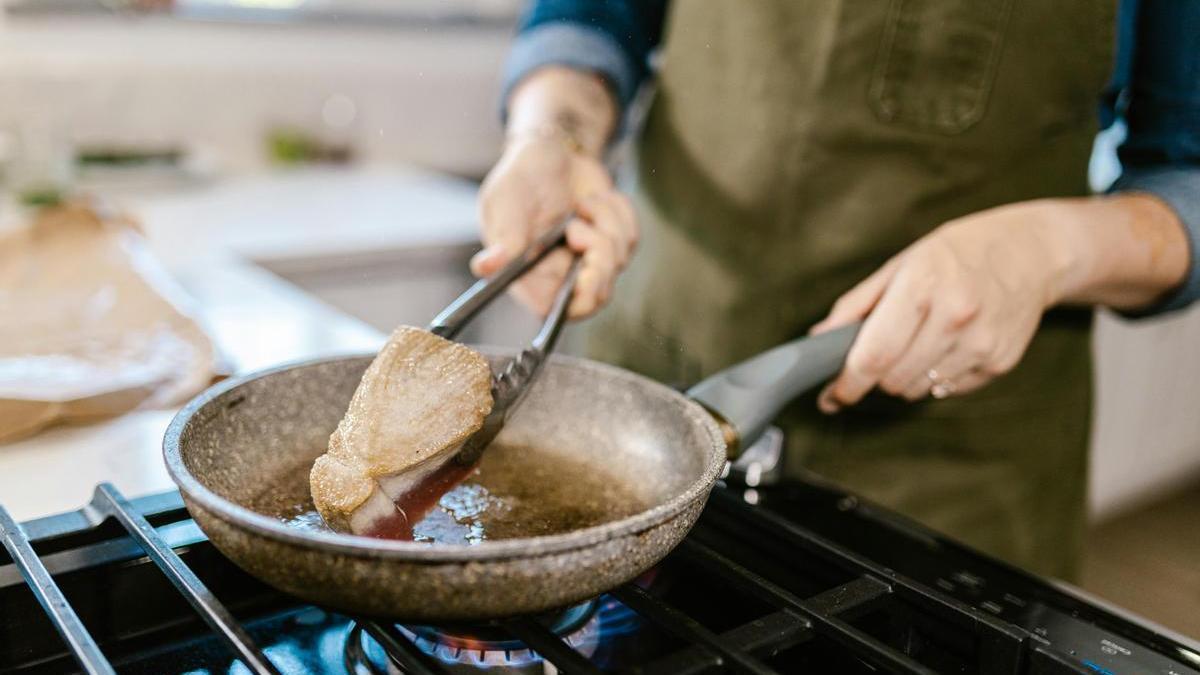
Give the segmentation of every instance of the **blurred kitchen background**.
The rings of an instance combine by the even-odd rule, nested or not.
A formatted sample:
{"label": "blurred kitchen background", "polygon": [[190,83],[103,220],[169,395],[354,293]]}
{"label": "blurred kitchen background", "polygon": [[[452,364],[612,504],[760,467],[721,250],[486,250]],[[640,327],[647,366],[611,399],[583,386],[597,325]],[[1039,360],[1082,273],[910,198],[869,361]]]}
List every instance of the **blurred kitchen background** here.
{"label": "blurred kitchen background", "polygon": [[[238,267],[242,276],[288,282],[266,298],[300,298],[384,332],[402,322],[422,324],[469,282],[465,263],[476,247],[474,197],[478,181],[498,155],[502,134],[497,118],[498,75],[521,2],[505,0],[0,0],[0,160],[5,198],[0,221],[12,225],[24,214],[18,203],[61,188],[87,191],[128,209],[141,220],[155,252],[196,300],[220,339],[242,339],[232,364],[237,370],[267,365],[290,353],[287,346],[325,344],[330,326],[290,321],[281,303],[275,318],[270,301],[252,304],[253,293],[219,288],[209,269]],[[1087,589],[1189,635],[1200,635],[1200,537],[1195,536],[1200,510],[1200,309],[1135,325],[1103,314],[1096,337],[1099,383],[1092,470],[1090,554],[1083,582]],[[469,338],[510,345],[527,339],[532,322],[510,303],[494,309]],[[1101,185],[1113,170],[1111,133],[1099,143],[1093,178]],[[244,319],[257,316],[252,335]]]}

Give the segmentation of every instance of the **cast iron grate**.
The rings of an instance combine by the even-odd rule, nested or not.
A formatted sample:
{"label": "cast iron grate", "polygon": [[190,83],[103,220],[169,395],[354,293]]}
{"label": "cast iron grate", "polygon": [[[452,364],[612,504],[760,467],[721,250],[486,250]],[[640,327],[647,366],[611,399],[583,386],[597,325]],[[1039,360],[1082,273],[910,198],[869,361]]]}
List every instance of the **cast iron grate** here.
{"label": "cast iron grate", "polygon": [[[716,489],[701,524],[668,558],[666,565],[692,570],[708,587],[745,597],[763,609],[731,626],[713,626],[695,617],[686,594],[668,599],[633,583],[610,593],[655,630],[676,640],[680,646],[641,664],[621,664],[622,670],[644,673],[774,673],[792,669],[780,661],[803,656],[805,648],[836,651],[866,671],[930,673],[948,670],[979,673],[1031,673],[1029,633],[901,576],[765,510],[748,506],[732,490]],[[72,606],[42,559],[51,560],[59,574],[129,557],[129,538],[155,564],[237,659],[255,674],[280,672],[230,611],[175,551],[173,526],[195,528],[175,500],[168,505],[145,498],[131,503],[109,483],[98,486],[91,504],[80,512],[93,530],[110,529],[105,537],[95,533],[84,547],[95,551],[84,556],[63,543],[65,532],[28,532],[0,506],[0,532],[13,562],[82,669],[88,673],[115,673],[114,667]],[[606,671],[536,619],[517,616],[499,623],[514,638],[526,644],[559,673],[597,673]],[[447,673],[449,667],[423,652],[398,626],[364,619],[351,627],[352,640],[369,633],[398,668],[407,673]],[[808,593],[780,580],[782,575],[754,568],[770,560],[801,569]],[[60,544],[40,558],[30,541]],[[930,636],[940,636],[949,643],[931,647]],[[763,556],[763,546],[774,547],[775,555]],[[184,544],[204,540],[195,532]]]}

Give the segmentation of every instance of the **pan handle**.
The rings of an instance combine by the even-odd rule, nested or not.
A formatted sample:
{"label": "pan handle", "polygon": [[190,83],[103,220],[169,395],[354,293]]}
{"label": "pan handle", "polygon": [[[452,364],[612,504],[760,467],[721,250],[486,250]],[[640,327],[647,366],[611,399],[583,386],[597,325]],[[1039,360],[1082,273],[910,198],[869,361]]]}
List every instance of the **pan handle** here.
{"label": "pan handle", "polygon": [[710,411],[721,424],[731,458],[736,458],[742,448],[750,446],[761,434],[776,415],[795,397],[827,379],[839,371],[862,323],[855,323],[820,335],[801,338],[781,345],[712,375],[688,390],[687,395]]}

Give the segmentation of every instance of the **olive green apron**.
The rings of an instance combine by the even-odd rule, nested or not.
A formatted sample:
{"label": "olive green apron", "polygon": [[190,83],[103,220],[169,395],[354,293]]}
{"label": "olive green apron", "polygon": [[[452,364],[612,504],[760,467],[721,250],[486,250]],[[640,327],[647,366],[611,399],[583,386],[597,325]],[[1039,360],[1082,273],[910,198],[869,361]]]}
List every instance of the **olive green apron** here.
{"label": "olive green apron", "polygon": [[[1098,95],[1110,71],[1114,13],[1111,0],[742,0],[674,0],[669,16],[659,86],[638,150],[638,203],[646,232],[641,250],[615,296],[616,302],[590,325],[589,352],[672,384],[687,384],[740,359],[805,333],[839,296],[908,244],[947,220],[993,206],[1041,197],[1084,194]],[[789,471],[811,470],[985,551],[1041,573],[1071,577],[1077,562],[1084,511],[1091,388],[1089,311],[1050,313],[1019,367],[974,395],[910,404],[878,395],[832,418],[817,413],[813,396],[796,402],[778,421],[786,430]]]}

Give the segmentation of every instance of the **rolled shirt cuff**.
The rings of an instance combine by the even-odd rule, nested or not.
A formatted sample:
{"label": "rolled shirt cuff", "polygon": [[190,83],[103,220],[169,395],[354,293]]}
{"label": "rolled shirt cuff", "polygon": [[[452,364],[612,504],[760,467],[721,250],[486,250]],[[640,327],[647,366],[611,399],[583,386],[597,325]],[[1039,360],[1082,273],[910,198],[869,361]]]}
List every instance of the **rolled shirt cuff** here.
{"label": "rolled shirt cuff", "polygon": [[637,71],[617,42],[608,33],[566,20],[538,25],[520,33],[515,40],[506,62],[502,76],[501,117],[507,116],[507,102],[513,88],[527,75],[543,66],[558,65],[596,72],[608,82],[622,107],[627,106],[636,93],[639,82]]}
{"label": "rolled shirt cuff", "polygon": [[1138,192],[1150,194],[1160,199],[1173,209],[1185,227],[1189,249],[1189,267],[1184,282],[1168,296],[1154,305],[1139,311],[1122,313],[1130,317],[1145,317],[1178,310],[1188,306],[1200,298],[1200,265],[1197,257],[1200,252],[1200,167],[1180,166],[1151,167],[1135,167],[1126,169],[1109,192]]}

